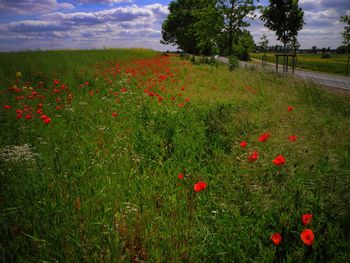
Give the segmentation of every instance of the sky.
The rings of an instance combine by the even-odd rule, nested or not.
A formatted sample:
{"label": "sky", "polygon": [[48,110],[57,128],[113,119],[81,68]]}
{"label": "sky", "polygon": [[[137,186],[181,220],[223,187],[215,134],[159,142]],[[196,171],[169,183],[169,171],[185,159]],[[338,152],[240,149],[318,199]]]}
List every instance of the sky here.
{"label": "sky", "polygon": [[[63,49],[90,49],[130,47],[148,48],[161,51],[168,50],[176,50],[176,47],[162,45],[160,41],[161,37],[161,24],[166,18],[169,12],[167,7],[171,0],[41,0],[0,0],[0,51]],[[302,48],[310,48],[315,45],[320,48],[325,47],[335,48],[342,44],[341,34],[345,25],[339,22],[339,17],[346,14],[350,16],[350,0],[300,0],[299,5],[303,8],[305,24],[303,29],[299,32],[298,39]],[[252,33],[256,44],[264,33],[268,35],[269,45],[282,44],[276,40],[275,34],[264,27],[262,22],[254,19],[248,29]],[[268,0],[263,0],[262,4],[267,6]]]}

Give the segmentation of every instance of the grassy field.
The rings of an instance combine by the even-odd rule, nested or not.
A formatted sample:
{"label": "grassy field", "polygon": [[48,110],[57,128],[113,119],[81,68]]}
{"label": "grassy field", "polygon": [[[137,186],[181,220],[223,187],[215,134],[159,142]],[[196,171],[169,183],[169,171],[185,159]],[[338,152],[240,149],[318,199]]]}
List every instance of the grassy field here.
{"label": "grassy field", "polygon": [[162,55],[148,50],[105,50],[15,53],[0,54],[1,76],[0,214],[0,261],[5,262],[312,262],[346,262],[350,255],[350,100],[294,78],[248,70],[229,71],[225,65],[195,65],[174,55]]}
{"label": "grassy field", "polygon": [[[296,67],[307,70],[323,72],[328,73],[337,74],[345,76],[347,68],[348,55],[340,54],[331,54],[329,58],[321,58],[322,54],[297,54]],[[267,61],[272,63],[276,63],[275,53],[267,53]],[[251,58],[262,60],[263,53],[251,53]],[[279,64],[283,64],[282,59],[280,56]],[[349,75],[350,73],[350,67],[349,69]],[[289,64],[291,65],[291,60]]]}

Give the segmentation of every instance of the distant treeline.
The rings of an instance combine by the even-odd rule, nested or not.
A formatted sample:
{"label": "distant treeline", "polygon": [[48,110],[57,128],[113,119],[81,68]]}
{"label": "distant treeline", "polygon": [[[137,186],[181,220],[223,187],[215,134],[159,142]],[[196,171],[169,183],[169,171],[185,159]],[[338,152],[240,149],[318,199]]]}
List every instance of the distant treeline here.
{"label": "distant treeline", "polygon": [[[297,52],[300,53],[308,53],[312,54],[323,53],[332,53],[343,54],[350,53],[350,47],[348,46],[342,45],[334,49],[329,48],[331,47],[324,48],[326,47],[319,48],[316,46],[314,46],[310,49],[298,49]],[[270,46],[265,50],[268,52],[283,52],[283,46],[281,45],[273,45],[275,46]],[[258,52],[265,52],[264,48],[258,45],[257,44],[255,51]],[[287,45],[286,48],[287,53],[292,51],[291,47]]]}

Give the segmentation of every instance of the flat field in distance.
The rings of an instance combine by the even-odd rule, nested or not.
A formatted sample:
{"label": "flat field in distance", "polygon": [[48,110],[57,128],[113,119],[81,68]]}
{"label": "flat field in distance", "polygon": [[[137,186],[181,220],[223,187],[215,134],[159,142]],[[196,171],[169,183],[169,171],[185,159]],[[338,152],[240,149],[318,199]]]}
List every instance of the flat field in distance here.
{"label": "flat field in distance", "polygon": [[280,262],[347,262],[350,250],[350,101],[348,96],[340,96],[298,79],[252,70],[229,71],[226,65],[194,64],[176,55],[137,49],[119,50],[0,53],[1,142],[0,150],[0,261],[5,262]]}
{"label": "flat field in distance", "polygon": [[[322,54],[297,54],[296,67],[307,70],[316,71],[327,73],[336,74],[345,76],[347,67],[348,55],[344,54],[330,54],[330,58],[321,58]],[[267,62],[276,63],[275,53],[267,53]],[[261,60],[264,53],[250,53],[251,57],[252,58]],[[283,64],[281,56],[279,59],[279,64]],[[349,75],[350,73],[350,67],[349,69]],[[291,65],[291,60],[289,64]]]}

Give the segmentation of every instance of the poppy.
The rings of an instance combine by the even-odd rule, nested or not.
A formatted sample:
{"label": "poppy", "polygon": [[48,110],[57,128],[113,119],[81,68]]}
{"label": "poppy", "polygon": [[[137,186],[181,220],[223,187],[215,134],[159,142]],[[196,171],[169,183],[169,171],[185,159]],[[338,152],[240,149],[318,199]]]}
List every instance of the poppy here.
{"label": "poppy", "polygon": [[313,244],[314,240],[314,234],[312,230],[310,229],[305,229],[305,231],[304,229],[300,235],[301,240],[307,245],[310,246]]}
{"label": "poppy", "polygon": [[44,119],[45,124],[49,124],[51,122],[51,118],[49,117],[48,117]]}
{"label": "poppy", "polygon": [[178,174],[178,179],[182,180],[184,177],[185,176],[181,173]]}
{"label": "poppy", "polygon": [[274,245],[278,246],[282,241],[282,237],[280,233],[276,233],[272,234],[270,238]]}
{"label": "poppy", "polygon": [[297,136],[296,135],[292,135],[288,137],[289,140],[293,142],[297,140]]}
{"label": "poppy", "polygon": [[278,155],[273,161],[273,163],[277,166],[279,166],[285,164],[286,160],[285,159],[282,155]]}
{"label": "poppy", "polygon": [[13,107],[9,105],[4,105],[3,108],[6,109],[11,109]]}
{"label": "poppy", "polygon": [[303,214],[302,219],[303,226],[304,225],[308,225],[311,221],[313,217],[313,215],[311,214]]}
{"label": "poppy", "polygon": [[259,155],[257,151],[254,151],[253,153],[248,156],[248,158],[250,162],[254,162],[258,159],[258,155]]}
{"label": "poppy", "polygon": [[288,106],[287,111],[289,112],[293,110],[294,109],[293,106]]}
{"label": "poppy", "polygon": [[205,189],[206,189],[207,185],[204,181],[199,181],[201,182],[196,182],[198,183],[194,184],[194,190],[195,192],[199,192]]}
{"label": "poppy", "polygon": [[25,119],[29,120],[30,119],[33,117],[29,114],[27,114],[26,116],[25,114]]}
{"label": "poppy", "polygon": [[58,85],[60,82],[61,81],[56,79],[53,81],[54,85]]}
{"label": "poppy", "polygon": [[246,141],[242,141],[240,144],[240,147],[245,148],[247,146],[247,142]]}
{"label": "poppy", "polygon": [[113,116],[111,117],[117,117],[118,115],[118,113],[114,112],[113,111],[111,115]]}
{"label": "poppy", "polygon": [[270,137],[272,136],[268,133],[264,133],[259,137],[259,141],[262,142],[264,142]]}

